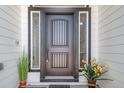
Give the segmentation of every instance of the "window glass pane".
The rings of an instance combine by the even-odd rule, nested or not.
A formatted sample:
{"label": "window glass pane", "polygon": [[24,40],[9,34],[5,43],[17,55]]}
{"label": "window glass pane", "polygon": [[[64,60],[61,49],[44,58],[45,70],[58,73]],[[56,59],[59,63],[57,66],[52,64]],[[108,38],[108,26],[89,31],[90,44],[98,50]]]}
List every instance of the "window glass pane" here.
{"label": "window glass pane", "polygon": [[84,67],[83,66],[83,62],[85,62],[83,60],[87,61],[87,54],[88,56],[87,51],[87,43],[88,45],[87,38],[87,13],[80,13],[80,22],[79,20],[80,24],[79,22],[80,28],[80,68]]}
{"label": "window glass pane", "polygon": [[[52,20],[52,32],[51,36],[52,34],[51,38],[52,37],[51,41],[51,45],[54,46],[67,46],[68,44],[68,34],[67,29],[68,31],[67,24],[68,26],[68,21],[63,19],[54,19],[56,20]],[[59,28],[59,32],[58,34],[58,30]]]}
{"label": "window glass pane", "polygon": [[40,19],[39,21],[39,12],[34,11],[36,12],[34,12],[33,10],[31,17],[32,15],[31,19],[32,18],[31,22],[32,21],[31,29],[32,27],[32,51],[31,49],[32,53],[32,66],[30,67],[35,68],[39,68],[39,64],[40,66],[39,61],[39,29],[40,31],[39,26],[40,24],[39,23]]}

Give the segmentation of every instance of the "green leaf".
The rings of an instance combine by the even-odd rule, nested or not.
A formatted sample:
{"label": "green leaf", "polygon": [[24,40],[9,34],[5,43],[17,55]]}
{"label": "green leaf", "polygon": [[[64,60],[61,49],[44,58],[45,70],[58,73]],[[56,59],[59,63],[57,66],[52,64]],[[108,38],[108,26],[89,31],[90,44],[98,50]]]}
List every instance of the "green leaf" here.
{"label": "green leaf", "polygon": [[96,77],[95,72],[93,70],[91,65],[90,64],[85,67],[88,69],[85,69],[86,74],[85,74],[89,80],[94,80]]}
{"label": "green leaf", "polygon": [[28,56],[24,51],[23,53],[20,57],[19,68],[19,77],[20,81],[26,81],[27,80],[28,70],[29,69],[28,66],[29,63]]}

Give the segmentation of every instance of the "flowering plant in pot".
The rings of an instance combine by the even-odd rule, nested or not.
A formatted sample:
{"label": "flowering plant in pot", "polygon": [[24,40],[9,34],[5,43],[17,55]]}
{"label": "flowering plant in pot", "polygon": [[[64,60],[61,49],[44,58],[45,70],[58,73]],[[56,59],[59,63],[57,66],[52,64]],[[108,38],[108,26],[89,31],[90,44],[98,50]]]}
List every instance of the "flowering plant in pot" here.
{"label": "flowering plant in pot", "polygon": [[27,79],[28,71],[28,66],[29,62],[27,54],[24,52],[23,53],[20,58],[19,69],[19,75],[20,83],[20,87],[26,87],[27,85],[27,81],[26,83]]}
{"label": "flowering plant in pot", "polygon": [[95,88],[96,86],[96,81],[101,79],[99,78],[105,73],[108,71],[108,65],[106,64],[97,64],[96,61],[95,57],[92,61],[91,59],[91,64],[87,64],[86,61],[83,60],[82,62],[86,63],[84,64],[84,68],[82,72],[82,76],[83,75],[87,78],[88,82],[88,87],[91,88]]}

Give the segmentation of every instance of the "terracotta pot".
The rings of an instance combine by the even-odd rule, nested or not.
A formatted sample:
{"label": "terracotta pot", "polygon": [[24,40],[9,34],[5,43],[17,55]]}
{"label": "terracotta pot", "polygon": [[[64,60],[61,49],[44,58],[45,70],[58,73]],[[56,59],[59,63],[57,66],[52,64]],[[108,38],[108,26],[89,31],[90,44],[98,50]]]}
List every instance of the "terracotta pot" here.
{"label": "terracotta pot", "polygon": [[25,81],[20,81],[20,87],[26,87],[27,86],[27,82]]}
{"label": "terracotta pot", "polygon": [[88,87],[91,88],[96,88],[96,80],[88,80]]}

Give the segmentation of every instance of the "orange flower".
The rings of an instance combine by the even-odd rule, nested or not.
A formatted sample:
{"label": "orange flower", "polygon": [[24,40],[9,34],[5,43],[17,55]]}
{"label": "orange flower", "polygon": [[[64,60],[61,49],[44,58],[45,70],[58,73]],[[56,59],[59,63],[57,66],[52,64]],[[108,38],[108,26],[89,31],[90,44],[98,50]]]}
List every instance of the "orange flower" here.
{"label": "orange flower", "polygon": [[97,66],[96,61],[96,59],[94,57],[91,61],[91,65],[94,67]]}
{"label": "orange flower", "polygon": [[102,74],[102,68],[98,65],[94,67],[93,68],[93,69],[96,75],[99,76]]}

